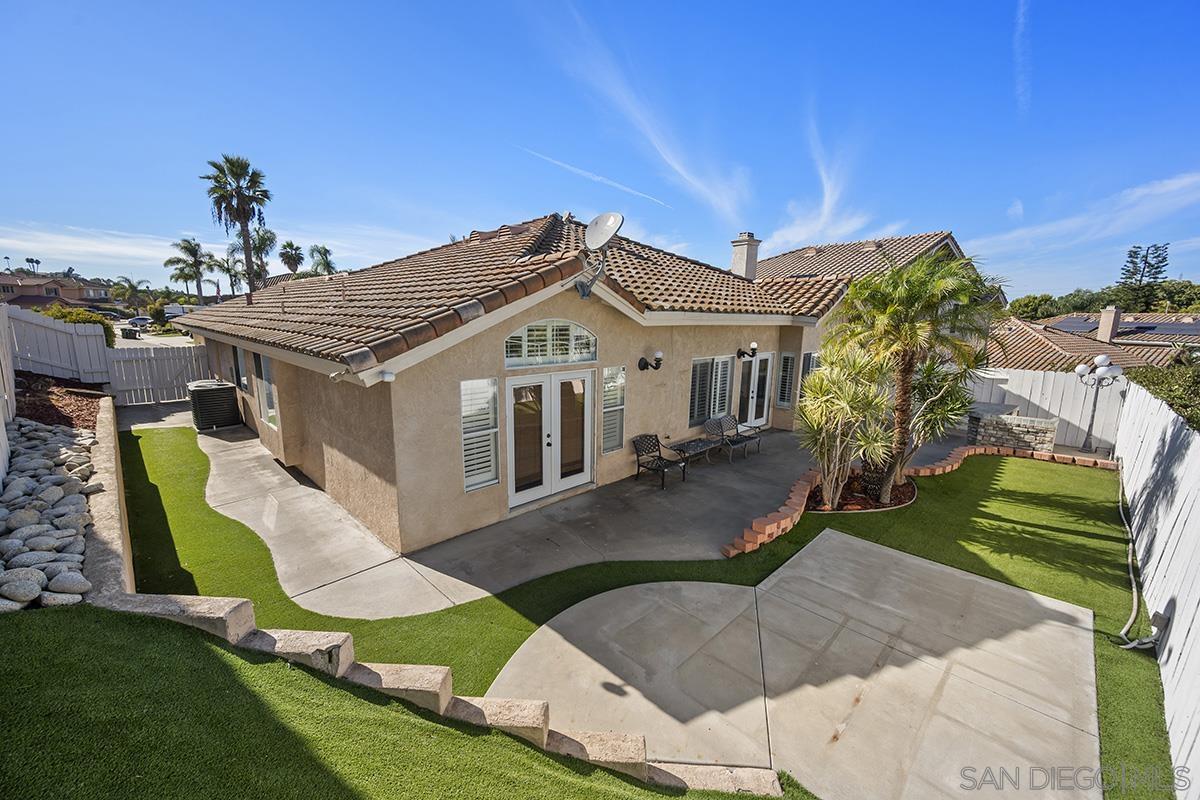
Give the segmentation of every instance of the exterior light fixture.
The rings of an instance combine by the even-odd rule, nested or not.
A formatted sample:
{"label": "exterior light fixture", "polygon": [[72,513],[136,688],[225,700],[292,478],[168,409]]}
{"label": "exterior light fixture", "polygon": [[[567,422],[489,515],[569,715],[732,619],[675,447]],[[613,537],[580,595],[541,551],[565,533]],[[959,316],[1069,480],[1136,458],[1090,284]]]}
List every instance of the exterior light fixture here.
{"label": "exterior light fixture", "polygon": [[663,360],[663,355],[662,351],[656,351],[653,355],[653,362],[644,357],[639,358],[638,369],[642,371],[650,369],[657,370],[661,368]]}
{"label": "exterior light fixture", "polygon": [[757,355],[758,348],[758,344],[755,340],[750,343],[750,349],[749,351],[739,348],[737,351],[736,355],[738,359],[753,358]]}
{"label": "exterior light fixture", "polygon": [[1085,452],[1095,452],[1093,441],[1093,431],[1100,389],[1110,386],[1123,374],[1123,368],[1117,364],[1113,364],[1109,356],[1102,354],[1094,358],[1091,365],[1083,362],[1075,367],[1074,372],[1083,385],[1094,388],[1093,400],[1089,422],[1084,442],[1081,449]]}

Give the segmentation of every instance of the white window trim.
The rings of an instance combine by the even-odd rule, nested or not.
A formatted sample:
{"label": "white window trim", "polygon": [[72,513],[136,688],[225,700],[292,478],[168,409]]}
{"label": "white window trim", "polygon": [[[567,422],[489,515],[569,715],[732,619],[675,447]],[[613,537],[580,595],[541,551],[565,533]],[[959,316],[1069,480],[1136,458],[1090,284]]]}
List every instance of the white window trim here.
{"label": "white window trim", "polygon": [[[598,362],[598,337],[583,325],[568,319],[558,318],[546,318],[529,323],[505,337],[504,344],[505,351],[504,358],[505,368],[510,370],[594,363]],[[531,327],[546,325],[549,333],[556,324],[564,324],[569,326],[568,339],[568,356],[556,356],[548,352],[543,356],[528,356],[528,342],[527,333]],[[590,356],[583,358],[574,358],[575,337],[581,333],[590,338],[592,345]],[[522,352],[520,356],[509,356],[507,352],[509,340],[520,338]],[[547,337],[547,351],[551,346],[551,339]]]}
{"label": "white window trim", "polygon": [[[483,378],[460,381],[460,432],[461,442],[460,453],[462,460],[464,491],[471,492],[499,484],[501,480],[499,453],[499,432],[500,420],[499,397],[499,387],[497,378]],[[463,430],[462,385],[470,381],[486,381],[490,383],[492,394],[492,404],[495,414],[492,427],[467,433]],[[495,476],[489,480],[474,484],[467,484],[466,461],[466,450],[468,441],[480,440],[490,438],[492,445],[492,459],[495,466]]]}
{"label": "white window trim", "polygon": [[[707,357],[692,358],[693,365],[697,362],[710,362],[710,381],[708,403],[708,416],[705,421],[719,415],[727,415],[732,413],[732,400],[733,396],[735,356],[732,354]],[[722,413],[717,407],[718,401],[716,374],[716,362],[725,362],[728,366],[728,377],[725,395],[725,407]],[[688,417],[689,427],[698,427],[703,424],[703,420],[693,425],[690,411],[691,399],[690,371],[689,370]]]}
{"label": "white window trim", "polygon": [[[259,419],[273,430],[278,430],[279,413],[277,392],[273,379],[273,371],[270,367],[270,357],[259,354],[254,354],[259,358],[262,369],[262,375],[255,374],[256,378],[262,385],[257,393],[257,401],[259,412]],[[271,404],[270,410],[274,411],[276,422],[272,423],[269,419],[268,408],[268,397]]]}
{"label": "white window trim", "polygon": [[[601,399],[601,455],[624,451],[625,441],[624,411],[626,404],[626,394],[628,390],[628,373],[625,365],[613,365],[615,366],[604,367],[601,371],[600,391]],[[609,406],[605,405],[604,392],[604,382],[608,376],[604,375],[610,370],[618,370],[626,379],[623,383],[621,401],[619,405]],[[604,438],[605,418],[611,413],[619,413],[621,418],[621,439],[617,446],[612,448],[605,448]]]}

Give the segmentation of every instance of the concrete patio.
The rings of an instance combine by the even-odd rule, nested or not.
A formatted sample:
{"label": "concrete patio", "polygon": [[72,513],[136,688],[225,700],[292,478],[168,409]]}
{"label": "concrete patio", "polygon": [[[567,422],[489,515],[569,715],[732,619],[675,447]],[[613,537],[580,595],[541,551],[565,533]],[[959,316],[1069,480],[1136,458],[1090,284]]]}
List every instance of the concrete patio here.
{"label": "concrete patio", "polygon": [[[552,618],[521,646],[486,693],[491,697],[537,697],[549,700],[553,728],[644,733],[650,759],[785,769],[823,800],[962,797],[962,768],[1018,769],[1046,765],[1099,769],[1099,752],[1091,611],[925,560],[828,529],[757,587],[687,582],[642,584],[595,595]],[[1033,793],[1025,783],[1020,792],[995,796],[1099,798],[1100,789]]]}

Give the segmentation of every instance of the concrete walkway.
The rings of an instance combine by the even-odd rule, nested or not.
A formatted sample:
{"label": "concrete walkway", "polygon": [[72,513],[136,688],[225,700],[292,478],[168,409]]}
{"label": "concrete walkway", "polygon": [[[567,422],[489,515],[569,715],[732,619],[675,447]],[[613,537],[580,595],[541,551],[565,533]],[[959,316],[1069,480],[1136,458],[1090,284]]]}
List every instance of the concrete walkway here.
{"label": "concrete walkway", "polygon": [[[963,767],[1021,770],[1027,782],[1030,767],[1052,765],[1098,769],[1099,755],[1091,611],[902,553],[828,529],[757,587],[685,582],[642,584],[593,596],[556,616],[522,644],[486,694],[491,697],[547,699],[555,729],[600,730],[645,734],[648,758],[785,769],[823,800],[874,798],[960,798]],[[1032,792],[1023,781],[1021,792],[995,796],[1100,798],[1100,791]]]}

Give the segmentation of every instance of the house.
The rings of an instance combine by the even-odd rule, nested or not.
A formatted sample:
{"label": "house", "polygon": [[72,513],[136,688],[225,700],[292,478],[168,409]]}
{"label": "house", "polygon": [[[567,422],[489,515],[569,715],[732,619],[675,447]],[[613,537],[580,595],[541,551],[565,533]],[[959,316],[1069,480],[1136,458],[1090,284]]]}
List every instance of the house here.
{"label": "house", "polygon": [[868,252],[865,243],[826,246],[811,257],[757,259],[758,240],[746,232],[733,241],[733,268],[721,269],[620,236],[606,250],[606,271],[585,300],[574,285],[585,266],[584,225],[570,216],[552,215],[469,235],[466,239],[365,269],[283,282],[177,319],[206,345],[212,372],[236,384],[243,417],[282,464],[297,467],[398,552],[408,553],[560,498],[635,474],[630,437],[649,431],[676,442],[701,435],[705,419],[729,413],[746,423],[790,430],[803,354],[816,351],[822,322],[845,293],[848,276],[887,266],[934,245],[957,247],[947,233],[916,242],[889,240]]}
{"label": "house", "polygon": [[47,306],[57,303],[64,305],[85,307],[101,303],[106,303],[110,301],[109,287],[97,281],[61,276],[12,273],[0,273],[0,301],[27,308]]}
{"label": "house", "polygon": [[1157,313],[1133,313],[1123,314],[1119,308],[1109,307],[1098,313],[1077,312],[1039,320],[1038,324],[1058,330],[1102,341],[1123,344],[1153,346],[1178,345],[1193,349],[1200,348],[1200,313],[1192,312]]}
{"label": "house", "polygon": [[[993,332],[988,344],[988,368],[1072,372],[1079,363],[1091,363],[1096,356],[1105,355],[1124,368],[1149,365],[1165,366],[1174,363],[1179,353],[1179,348],[1167,341],[1148,344],[1112,338],[1108,336],[1095,337],[1073,332],[1067,332],[1051,326],[1026,321],[1014,317],[998,321],[993,327]],[[1106,324],[1111,324],[1112,314],[1106,317]]]}

